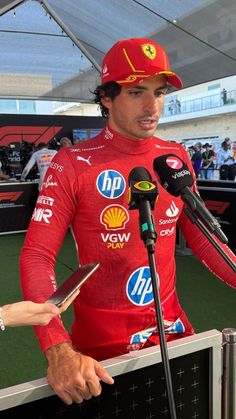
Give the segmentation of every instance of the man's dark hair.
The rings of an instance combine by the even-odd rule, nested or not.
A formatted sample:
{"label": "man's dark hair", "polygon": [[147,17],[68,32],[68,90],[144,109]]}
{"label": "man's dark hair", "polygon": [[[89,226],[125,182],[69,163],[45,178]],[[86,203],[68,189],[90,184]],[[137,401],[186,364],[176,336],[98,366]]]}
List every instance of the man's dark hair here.
{"label": "man's dark hair", "polygon": [[47,144],[43,142],[40,142],[37,146],[38,149],[46,148],[47,146]]}
{"label": "man's dark hair", "polygon": [[119,95],[121,91],[121,87],[118,83],[114,82],[108,82],[98,86],[97,87],[93,92],[95,96],[94,101],[94,102],[99,105],[102,115],[104,118],[108,118],[109,114],[109,110],[102,104],[101,99],[101,98],[105,97],[109,97],[113,100],[115,97]]}
{"label": "man's dark hair", "polygon": [[230,138],[228,137],[227,136],[221,144],[221,147],[225,148],[224,147],[229,145],[230,141]]}

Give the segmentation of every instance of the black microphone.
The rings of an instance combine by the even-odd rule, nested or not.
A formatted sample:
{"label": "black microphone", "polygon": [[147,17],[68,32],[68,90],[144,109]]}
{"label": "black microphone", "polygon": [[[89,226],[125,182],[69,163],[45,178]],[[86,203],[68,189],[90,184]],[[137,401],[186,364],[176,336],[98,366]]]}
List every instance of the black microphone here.
{"label": "black microphone", "polygon": [[186,164],[181,158],[173,154],[166,154],[154,159],[153,167],[163,187],[172,195],[176,197],[180,195],[187,208],[184,210],[193,223],[196,216],[207,228],[210,232],[215,234],[215,235],[221,242],[226,244],[229,241],[222,231],[220,225],[205,206],[204,202],[197,193],[190,188],[194,183],[193,177]]}
{"label": "black microphone", "polygon": [[129,175],[128,180],[129,185],[128,198],[128,205],[130,210],[139,209],[139,214],[140,232],[141,238],[144,242],[145,246],[152,252],[154,252],[154,245],[156,241],[157,236],[155,228],[155,225],[151,210],[153,210],[158,193],[157,186],[156,182],[153,182],[150,174],[145,168],[141,167],[137,167],[132,169]]}

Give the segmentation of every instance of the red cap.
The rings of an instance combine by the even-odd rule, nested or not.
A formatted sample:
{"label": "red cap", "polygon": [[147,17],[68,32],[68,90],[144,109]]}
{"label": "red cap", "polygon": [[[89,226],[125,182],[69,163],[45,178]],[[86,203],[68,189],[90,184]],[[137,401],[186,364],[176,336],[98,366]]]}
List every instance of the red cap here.
{"label": "red cap", "polygon": [[183,86],[181,78],[176,74],[170,70],[168,58],[166,53],[162,46],[149,39],[137,38],[132,38],[130,39],[118,41],[107,53],[104,58],[102,65],[102,84],[107,82],[114,81],[123,86],[127,86],[128,87],[142,82],[146,78],[161,74],[164,74],[170,84],[177,88],[181,88]]}

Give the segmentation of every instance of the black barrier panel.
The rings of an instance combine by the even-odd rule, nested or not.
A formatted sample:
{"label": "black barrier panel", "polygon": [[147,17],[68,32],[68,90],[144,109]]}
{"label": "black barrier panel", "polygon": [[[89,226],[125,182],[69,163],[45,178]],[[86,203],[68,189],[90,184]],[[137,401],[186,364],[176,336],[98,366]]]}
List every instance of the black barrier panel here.
{"label": "black barrier panel", "polygon": [[224,187],[202,186],[199,184],[198,188],[201,196],[204,201],[207,208],[212,214],[219,222],[223,231],[229,240],[228,243],[229,246],[234,253],[236,252],[236,237],[235,233],[236,229],[236,189],[228,187]]}
{"label": "black barrier panel", "polygon": [[222,180],[210,180],[198,179],[197,182],[198,187],[204,186],[218,188],[231,188],[236,189],[236,181]]}
{"label": "black barrier panel", "polygon": [[[163,365],[160,363],[139,369],[115,377],[115,384],[111,386],[104,385],[101,396],[84,402],[80,405],[74,404],[70,406],[65,405],[56,395],[52,396],[15,407],[0,412],[0,419],[15,419],[21,417],[25,419],[109,419],[117,418],[124,419],[170,419]],[[177,419],[213,419],[210,407],[212,403],[211,384],[211,349],[205,349],[170,360],[171,371],[176,409]]]}
{"label": "black barrier panel", "polygon": [[4,234],[22,231],[26,231],[28,227],[36,202],[38,194],[38,183],[33,182],[25,183],[0,183],[0,234]]}

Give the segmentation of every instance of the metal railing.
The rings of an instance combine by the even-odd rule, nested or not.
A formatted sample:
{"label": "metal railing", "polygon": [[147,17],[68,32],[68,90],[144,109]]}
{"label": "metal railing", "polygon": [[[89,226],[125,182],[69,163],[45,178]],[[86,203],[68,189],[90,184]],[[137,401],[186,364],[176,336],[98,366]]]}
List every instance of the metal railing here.
{"label": "metal railing", "polygon": [[195,99],[188,99],[184,100],[183,97],[180,102],[180,107],[176,102],[175,98],[172,103],[170,96],[166,98],[166,102],[163,109],[161,116],[164,117],[168,117],[176,115],[184,114],[192,112],[197,112],[209,109],[224,107],[234,104],[236,105],[236,90],[232,90],[227,92],[227,97],[223,100],[221,93],[199,97]]}
{"label": "metal railing", "polygon": [[222,392],[222,419],[236,419],[236,329],[232,328],[227,328],[223,330],[223,369]]}

